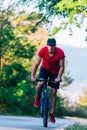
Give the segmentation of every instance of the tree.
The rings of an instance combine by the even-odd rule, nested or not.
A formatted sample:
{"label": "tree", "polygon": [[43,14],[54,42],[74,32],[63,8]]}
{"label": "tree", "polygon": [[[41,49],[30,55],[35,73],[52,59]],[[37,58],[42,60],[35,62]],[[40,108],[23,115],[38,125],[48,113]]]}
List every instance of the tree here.
{"label": "tree", "polygon": [[75,116],[80,117],[87,118],[87,89],[84,89],[83,92],[83,94],[79,95],[78,100],[78,102],[73,104],[75,105],[70,107],[68,106],[66,110],[66,114],[68,114],[70,116]]}
{"label": "tree", "polygon": [[[85,0],[57,0],[59,1],[55,0],[40,0],[38,3],[39,10],[41,11],[45,10],[44,13],[45,11],[44,15],[46,15],[48,19],[53,16],[57,16],[61,18],[63,17],[65,18],[69,18],[69,22],[70,24],[74,23],[77,24],[78,19],[78,15],[82,15],[80,23],[83,19],[82,18],[84,17],[87,16],[87,1]],[[79,24],[78,26],[80,26]]]}
{"label": "tree", "polygon": [[81,96],[79,96],[79,100],[81,105],[82,106],[87,108],[87,89],[84,89],[83,91],[83,95]]}
{"label": "tree", "polygon": [[[55,17],[59,19],[56,19],[59,21],[61,19],[60,25],[58,25],[58,26],[54,28],[53,32],[51,32],[50,36],[52,36],[62,29],[66,29],[68,26],[68,28],[71,34],[72,32],[72,24],[74,24],[78,27],[81,28],[81,26],[85,18],[86,16],[87,18],[87,1],[85,0],[41,0],[37,1],[35,0],[31,0],[31,2],[26,0],[21,0],[22,2],[26,4],[27,2],[28,8],[31,4],[33,5],[32,8],[39,12],[43,14],[44,19],[45,17],[45,20],[44,24],[45,22],[47,26],[47,23],[51,24],[49,28],[49,31],[51,26],[52,26],[52,22],[54,21]],[[86,39],[84,40],[87,40],[87,36]],[[85,31],[87,30],[86,28]]]}
{"label": "tree", "polygon": [[1,33],[0,42],[0,112],[6,112],[19,113],[20,114],[24,112],[29,114],[34,113],[33,106],[32,104],[34,99],[34,93],[35,89],[34,87],[29,80],[30,75],[31,73],[31,69],[32,59],[40,42],[40,41],[34,42],[36,41],[29,39],[31,38],[29,33],[30,31],[32,35],[33,34],[38,30],[38,26],[40,26],[43,18],[42,15],[35,12],[34,12],[30,14],[22,12],[18,14],[17,15],[17,10],[14,9],[16,8],[9,7],[9,8],[2,11],[1,10],[0,17],[0,35]]}
{"label": "tree", "polygon": [[[0,35],[1,33],[0,42],[0,110],[10,112],[18,112],[20,113],[24,110],[22,110],[26,103],[29,99],[27,96],[28,90],[29,92],[28,88],[30,71],[28,70],[26,66],[26,61],[28,65],[29,66],[28,62],[31,60],[35,53],[36,47],[35,49],[35,45],[30,42],[29,39],[23,34],[27,34],[24,32],[22,33],[23,35],[19,37],[18,33],[16,33],[16,26],[15,28],[12,24],[13,19],[15,19],[15,15],[12,10],[8,9],[6,9],[0,13],[0,24],[1,22],[0,29]],[[31,95],[33,94],[32,90],[35,90],[30,87],[31,91]],[[19,107],[20,105],[20,109]],[[3,110],[2,108],[3,106]]]}

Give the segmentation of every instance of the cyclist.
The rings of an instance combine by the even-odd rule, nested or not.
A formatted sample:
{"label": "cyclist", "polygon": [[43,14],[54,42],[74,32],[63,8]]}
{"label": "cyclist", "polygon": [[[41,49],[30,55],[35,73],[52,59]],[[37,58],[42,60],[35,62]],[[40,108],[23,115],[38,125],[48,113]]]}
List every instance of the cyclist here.
{"label": "cyclist", "polygon": [[[38,77],[42,79],[47,79],[49,78],[51,80],[55,80],[56,82],[57,83],[49,82],[48,85],[50,86],[51,92],[51,104],[49,116],[50,117],[50,121],[51,123],[55,123],[56,119],[55,121],[54,113],[56,104],[56,97],[57,89],[59,89],[59,88],[61,77],[64,71],[65,61],[65,55],[63,50],[58,47],[56,47],[56,40],[53,38],[49,38],[47,41],[47,45],[43,47],[38,51],[37,58],[35,65],[34,64],[31,76],[31,80],[32,82],[36,81],[36,78],[35,77],[39,64],[40,66],[41,60],[42,62],[40,70],[39,75]],[[36,95],[34,103],[34,107],[39,107],[40,103],[40,96],[42,89],[43,82],[38,82],[36,88]]]}

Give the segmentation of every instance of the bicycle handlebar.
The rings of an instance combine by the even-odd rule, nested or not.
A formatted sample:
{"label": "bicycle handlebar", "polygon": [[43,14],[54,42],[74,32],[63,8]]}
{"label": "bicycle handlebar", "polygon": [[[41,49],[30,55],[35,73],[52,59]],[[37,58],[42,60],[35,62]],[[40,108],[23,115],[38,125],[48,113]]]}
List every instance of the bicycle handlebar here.
{"label": "bicycle handlebar", "polygon": [[43,82],[42,81],[46,82],[50,82],[57,83],[55,80],[51,80],[45,79],[36,79],[37,83],[39,81]]}

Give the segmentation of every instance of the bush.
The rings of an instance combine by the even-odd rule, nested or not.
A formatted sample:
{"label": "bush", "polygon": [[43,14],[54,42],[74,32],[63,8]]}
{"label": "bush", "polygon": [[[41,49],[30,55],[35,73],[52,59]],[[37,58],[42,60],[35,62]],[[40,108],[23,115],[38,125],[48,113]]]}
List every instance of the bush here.
{"label": "bush", "polygon": [[74,110],[70,109],[66,110],[65,114],[67,115],[65,116],[75,116],[85,118],[87,118],[87,109],[80,107],[78,107]]}
{"label": "bush", "polygon": [[87,130],[87,125],[75,124],[72,126],[68,126],[70,127],[65,128],[65,130]]}

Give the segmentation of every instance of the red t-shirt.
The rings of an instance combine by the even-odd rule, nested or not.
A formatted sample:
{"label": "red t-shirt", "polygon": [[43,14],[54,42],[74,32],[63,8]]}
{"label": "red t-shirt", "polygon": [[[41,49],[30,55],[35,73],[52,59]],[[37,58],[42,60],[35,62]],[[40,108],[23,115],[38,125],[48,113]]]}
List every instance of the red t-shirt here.
{"label": "red t-shirt", "polygon": [[43,47],[38,53],[38,57],[39,56],[43,59],[42,62],[42,66],[41,64],[42,68],[43,68],[50,72],[54,74],[58,74],[58,72],[60,68],[59,63],[60,59],[64,59],[65,56],[63,50],[57,47],[55,47],[56,50],[53,56],[51,57],[49,56],[48,51],[48,47],[47,46]]}

